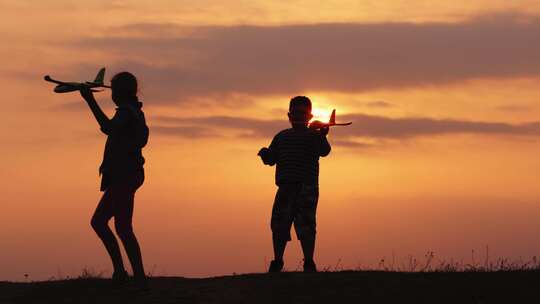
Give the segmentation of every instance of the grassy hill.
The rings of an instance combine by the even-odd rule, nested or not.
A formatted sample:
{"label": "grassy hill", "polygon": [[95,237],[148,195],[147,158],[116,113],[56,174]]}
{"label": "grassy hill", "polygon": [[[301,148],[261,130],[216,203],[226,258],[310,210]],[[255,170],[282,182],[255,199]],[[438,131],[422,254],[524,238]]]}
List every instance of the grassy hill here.
{"label": "grassy hill", "polygon": [[23,283],[0,282],[0,303],[163,303],[364,303],[540,303],[540,272],[532,271],[466,272],[417,272],[411,273],[397,272],[343,271],[306,274],[293,272],[269,275],[265,274],[251,274],[200,279],[190,279],[175,277],[155,277],[150,280],[150,290],[138,290],[130,285],[118,288],[111,287],[109,279],[79,279],[58,281]]}

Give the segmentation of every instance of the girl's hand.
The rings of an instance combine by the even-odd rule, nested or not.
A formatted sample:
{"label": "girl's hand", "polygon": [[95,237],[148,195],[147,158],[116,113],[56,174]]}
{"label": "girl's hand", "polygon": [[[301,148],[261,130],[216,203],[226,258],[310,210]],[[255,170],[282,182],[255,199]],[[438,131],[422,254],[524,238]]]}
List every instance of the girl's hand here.
{"label": "girl's hand", "polygon": [[95,100],[91,89],[87,86],[82,86],[80,90],[79,90],[81,95],[87,102]]}

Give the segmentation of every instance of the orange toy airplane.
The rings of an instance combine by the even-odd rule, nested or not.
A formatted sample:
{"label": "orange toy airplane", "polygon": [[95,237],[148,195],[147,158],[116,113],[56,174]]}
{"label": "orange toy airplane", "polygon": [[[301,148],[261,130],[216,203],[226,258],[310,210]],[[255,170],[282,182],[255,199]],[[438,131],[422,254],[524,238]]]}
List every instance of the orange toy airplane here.
{"label": "orange toy airplane", "polygon": [[332,112],[329,122],[324,122],[317,120],[313,121],[309,124],[309,128],[314,129],[318,129],[333,126],[347,126],[352,124],[352,122],[342,123],[336,123],[336,111],[335,108]]}

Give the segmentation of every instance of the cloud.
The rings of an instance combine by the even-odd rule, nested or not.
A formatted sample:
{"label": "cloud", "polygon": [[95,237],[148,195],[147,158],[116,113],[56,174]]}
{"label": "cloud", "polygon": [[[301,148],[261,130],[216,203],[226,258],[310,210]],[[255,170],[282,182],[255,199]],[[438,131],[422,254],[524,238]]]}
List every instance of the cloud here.
{"label": "cloud", "polygon": [[536,136],[540,135],[540,122],[536,122],[520,124],[511,124],[503,122],[495,122],[473,121],[454,119],[440,119],[416,117],[392,118],[380,116],[361,114],[352,114],[348,115],[342,115],[342,119],[348,121],[354,121],[349,130],[354,136],[378,138],[399,139],[404,139],[425,136],[432,136],[458,134],[500,135],[527,136]]}
{"label": "cloud", "polygon": [[112,30],[104,36],[82,38],[69,44],[82,52],[100,52],[111,60],[113,69],[128,69],[139,75],[148,94],[163,102],[180,102],[203,96],[213,96],[217,102],[228,94],[265,95],[293,95],[309,91],[359,92],[382,88],[403,88],[452,83],[478,78],[499,78],[521,76],[540,75],[540,18],[508,14],[480,17],[459,23],[356,23],[267,26],[223,26],[187,27],[170,24],[134,24]]}
{"label": "cloud", "polygon": [[[198,126],[215,130],[215,134],[219,134],[219,130],[237,130],[242,131],[243,136],[262,137],[273,137],[278,131],[288,127],[288,122],[283,120],[263,120],[250,118],[229,116],[213,116],[189,118],[185,118],[166,116],[159,116],[154,118],[154,120],[158,125],[179,126]],[[180,127],[179,131],[183,131]]]}
{"label": "cloud", "polygon": [[387,108],[394,107],[394,105],[390,103],[383,101],[371,101],[373,102],[368,102],[367,101],[366,106],[374,108]]}
{"label": "cloud", "polygon": [[[520,124],[512,124],[501,122],[493,122],[473,121],[454,119],[441,119],[414,117],[393,118],[381,116],[362,114],[349,114],[342,117],[346,121],[354,121],[352,125],[341,129],[333,128],[332,135],[336,140],[334,144],[351,148],[364,148],[377,145],[371,141],[407,140],[422,137],[426,137],[461,134],[489,135],[524,136],[540,136],[540,122],[535,122]],[[288,122],[283,120],[264,120],[251,118],[227,116],[212,116],[192,118],[187,118],[164,116],[154,117],[155,124],[174,126],[176,127],[167,129],[167,135],[178,135],[184,137],[182,126],[196,126],[213,130],[214,134],[224,134],[224,131],[235,130],[248,137],[255,138],[271,138],[279,131],[289,127]],[[164,133],[162,127],[158,127],[157,132]],[[210,131],[206,136],[213,136]],[[370,141],[361,141],[368,138]]]}
{"label": "cloud", "polygon": [[495,108],[498,110],[506,112],[526,112],[532,110],[533,108],[529,106],[523,105],[512,105],[508,104],[510,105],[501,105]]}
{"label": "cloud", "polygon": [[74,102],[65,102],[58,104],[53,105],[51,106],[47,106],[46,109],[49,109],[55,111],[75,112],[79,112],[84,111],[88,109],[88,106],[83,102],[85,101],[78,101]]}
{"label": "cloud", "polygon": [[337,139],[339,140],[332,140],[332,145],[337,146],[339,146],[354,149],[365,149],[372,148],[376,147],[380,145],[380,141],[379,143],[370,143],[362,142],[351,140]]}
{"label": "cloud", "polygon": [[193,139],[207,138],[212,137],[222,137],[219,133],[209,128],[202,126],[151,126],[151,132],[163,135],[172,135],[178,137]]}

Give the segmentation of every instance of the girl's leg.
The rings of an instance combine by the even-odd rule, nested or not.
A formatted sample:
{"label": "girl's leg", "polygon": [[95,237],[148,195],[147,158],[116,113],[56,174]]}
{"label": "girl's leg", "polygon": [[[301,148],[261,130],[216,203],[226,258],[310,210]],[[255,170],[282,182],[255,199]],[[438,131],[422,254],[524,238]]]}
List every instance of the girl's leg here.
{"label": "girl's leg", "polygon": [[115,229],[123,244],[131,264],[134,276],[141,279],[145,278],[145,274],[140,247],[136,237],[133,231],[132,220],[134,205],[134,197],[136,188],[125,185],[117,185],[119,186],[114,188],[114,204],[115,208],[114,212],[115,222]]}
{"label": "girl's leg", "polygon": [[110,190],[109,188],[103,195],[91,219],[91,225],[94,230],[103,243],[111,259],[115,274],[119,275],[125,273],[125,271],[118,243],[114,235],[108,225],[108,222],[113,215],[113,206],[114,204]]}

